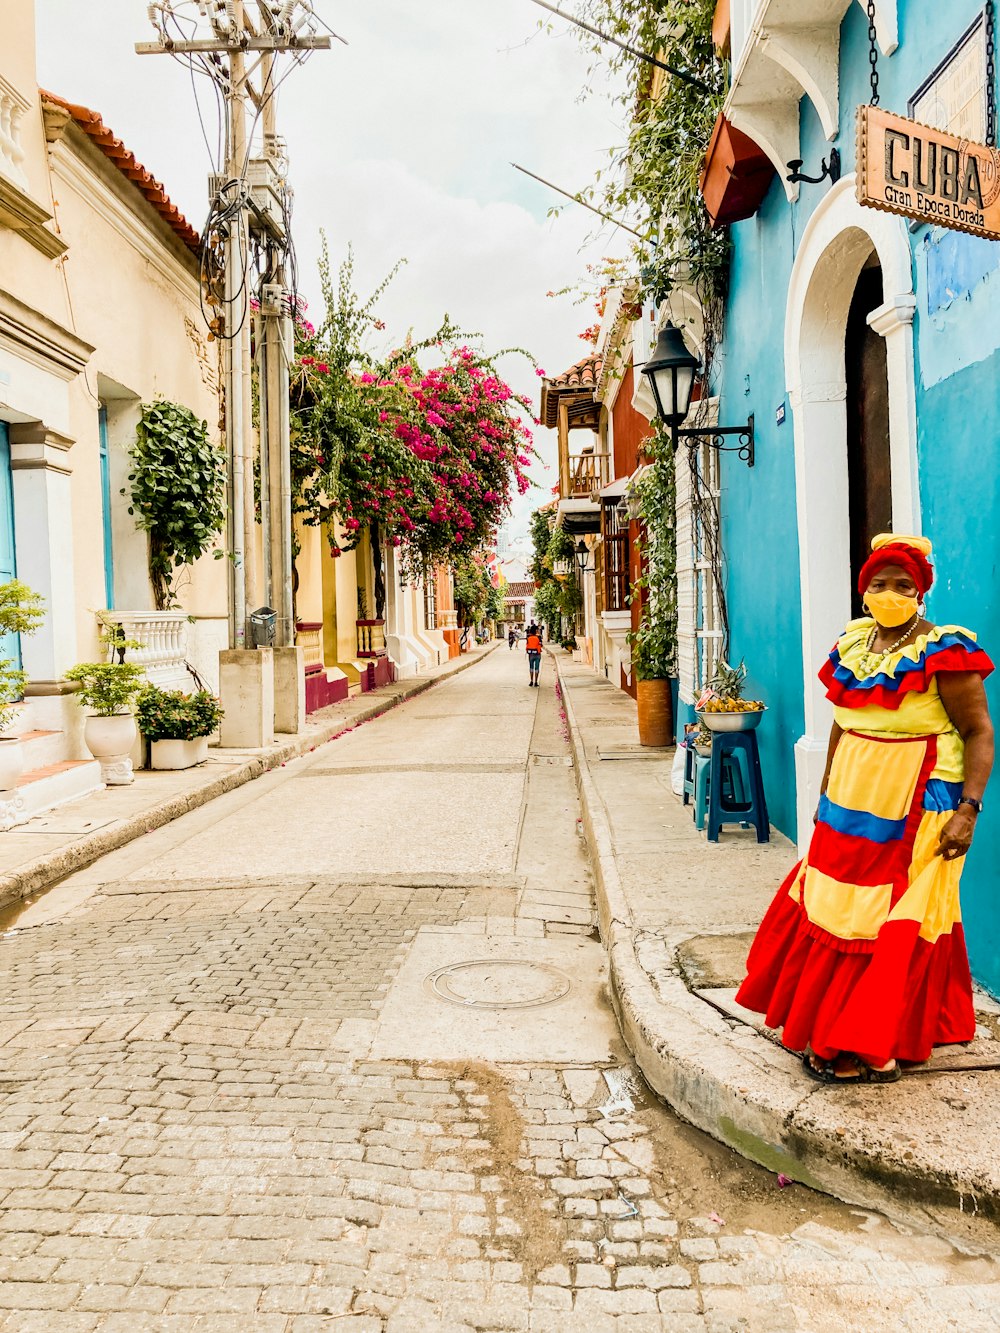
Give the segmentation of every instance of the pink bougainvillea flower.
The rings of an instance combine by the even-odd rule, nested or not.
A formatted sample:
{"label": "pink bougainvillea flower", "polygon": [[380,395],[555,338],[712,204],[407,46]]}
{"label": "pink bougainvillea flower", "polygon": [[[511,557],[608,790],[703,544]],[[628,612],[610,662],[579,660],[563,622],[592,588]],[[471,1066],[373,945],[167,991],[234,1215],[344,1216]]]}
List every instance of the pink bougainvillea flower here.
{"label": "pink bougainvillea flower", "polygon": [[318,362],[316,364],[316,368],[318,372],[325,375],[329,373],[329,368],[328,363]]}
{"label": "pink bougainvillea flower", "polygon": [[304,366],[312,366],[315,362],[315,358],[308,356],[303,356],[301,359],[301,364]]}

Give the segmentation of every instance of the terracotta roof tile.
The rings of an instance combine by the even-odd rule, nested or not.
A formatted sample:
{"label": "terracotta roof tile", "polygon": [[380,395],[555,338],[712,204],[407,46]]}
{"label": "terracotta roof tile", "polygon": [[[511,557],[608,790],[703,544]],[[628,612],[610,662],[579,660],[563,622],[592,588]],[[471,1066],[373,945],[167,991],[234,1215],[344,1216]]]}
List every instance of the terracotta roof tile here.
{"label": "terracotta roof tile", "polygon": [[517,601],[533,597],[535,593],[535,586],[533,582],[529,581],[508,582],[503,591],[505,600]]}
{"label": "terracotta roof tile", "polygon": [[596,387],[600,377],[602,362],[600,355],[595,352],[582,359],[558,376],[544,379],[542,386],[540,416],[545,426],[554,427],[557,421],[559,398],[565,394],[575,395],[593,391]]}
{"label": "terracotta roof tile", "polygon": [[170,199],[161,183],[149,173],[126,146],[103,121],[99,113],[82,106],[73,104],[54,94],[41,90],[42,98],[64,109],[117,169],[130,180],[187,247],[197,254],[200,248],[200,238],[196,229],[190,225]]}
{"label": "terracotta roof tile", "polygon": [[602,363],[601,358],[597,353],[592,353],[575,364],[560,375],[551,380],[552,387],[560,389],[569,389],[593,387],[599,378]]}

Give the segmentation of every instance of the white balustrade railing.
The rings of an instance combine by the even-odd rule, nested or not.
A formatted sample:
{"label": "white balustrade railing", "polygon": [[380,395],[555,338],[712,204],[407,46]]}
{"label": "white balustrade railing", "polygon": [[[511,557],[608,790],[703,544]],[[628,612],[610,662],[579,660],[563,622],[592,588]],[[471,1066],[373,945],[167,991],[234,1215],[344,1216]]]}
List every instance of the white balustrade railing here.
{"label": "white balustrade railing", "polygon": [[[188,613],[181,611],[124,612],[115,610],[101,612],[99,617],[106,634],[110,625],[120,627],[120,638],[139,644],[126,650],[126,659],[140,666],[150,683],[169,689],[192,689],[192,679],[186,667],[189,619]],[[117,660],[117,651],[112,640],[108,648],[108,660]]]}
{"label": "white balustrade railing", "polygon": [[0,170],[19,185],[24,186],[26,182],[24,167],[25,153],[21,141],[21,124],[24,114],[24,105],[6,88],[0,85]]}

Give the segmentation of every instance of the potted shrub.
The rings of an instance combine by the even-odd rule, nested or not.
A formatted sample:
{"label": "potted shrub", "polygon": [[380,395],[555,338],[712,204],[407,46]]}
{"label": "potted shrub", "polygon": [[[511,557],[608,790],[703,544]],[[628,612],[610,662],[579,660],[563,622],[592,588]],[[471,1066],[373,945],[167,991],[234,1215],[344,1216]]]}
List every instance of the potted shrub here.
{"label": "potted shrub", "polygon": [[150,767],[159,770],[184,770],[208,759],[208,738],[218,727],[224,714],[218,699],[205,689],[190,695],[178,690],[169,692],[149,684],[138,696],[136,716],[140,731],[150,743]]}
{"label": "potted shrub", "polygon": [[15,719],[17,712],[16,704],[20,700],[27,678],[25,673],[17,668],[10,659],[2,659],[0,663],[0,791],[8,791],[15,787],[24,771],[23,754],[18,736],[5,734]]}
{"label": "potted shrub", "polygon": [[645,612],[639,628],[628,635],[632,651],[632,669],[636,677],[639,739],[641,746],[666,747],[672,745],[674,740],[670,678],[670,665],[674,649],[673,637],[668,624],[664,621],[649,615]]}
{"label": "potted shrub", "polygon": [[84,735],[87,746],[101,764],[102,780],[108,785],[126,785],[134,780],[130,751],[137,737],[137,730],[132,705],[143,684],[142,668],[129,662],[81,663],[65,672],[66,678],[79,684],[79,703],[94,710],[86,719]]}
{"label": "potted shrub", "polygon": [[[24,770],[24,760],[19,736],[7,733],[17,718],[27,676],[11,659],[1,659],[0,664],[0,790],[7,791],[15,787]],[[37,631],[44,617],[44,599],[17,578],[0,584],[0,635],[13,634],[28,636]]]}

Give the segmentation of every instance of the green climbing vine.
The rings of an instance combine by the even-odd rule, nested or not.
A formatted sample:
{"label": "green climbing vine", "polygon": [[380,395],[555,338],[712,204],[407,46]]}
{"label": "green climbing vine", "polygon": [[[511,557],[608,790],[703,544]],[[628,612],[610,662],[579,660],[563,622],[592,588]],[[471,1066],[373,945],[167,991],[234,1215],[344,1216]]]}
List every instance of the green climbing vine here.
{"label": "green climbing vine", "polygon": [[633,598],[642,597],[642,611],[639,628],[629,633],[634,669],[638,678],[648,680],[677,676],[676,484],[675,459],[669,436],[659,429],[650,447],[653,462],[636,484],[632,497],[642,525],[638,544],[642,556],[643,572],[633,584]]}
{"label": "green climbing vine", "polygon": [[210,439],[207,423],[182,405],[159,399],[143,405],[135,439],[129,451],[132,469],[128,477],[130,496],[129,513],[136,517],[137,526],[149,533],[149,570],[156,610],[169,610],[176,600],[176,573],[206,553],[224,527],[226,517],[225,498],[226,467],[224,451]]}

